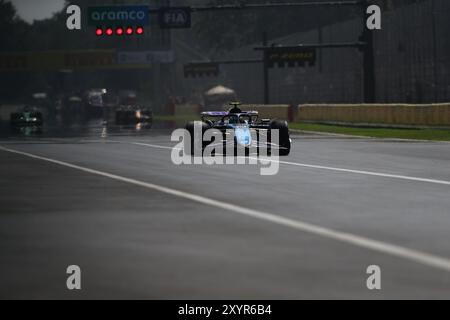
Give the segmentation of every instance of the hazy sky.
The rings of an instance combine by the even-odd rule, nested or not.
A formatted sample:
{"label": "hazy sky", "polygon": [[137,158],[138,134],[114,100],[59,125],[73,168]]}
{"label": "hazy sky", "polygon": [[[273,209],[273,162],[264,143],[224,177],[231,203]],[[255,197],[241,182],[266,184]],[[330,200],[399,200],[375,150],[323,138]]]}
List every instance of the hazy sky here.
{"label": "hazy sky", "polygon": [[26,21],[31,22],[34,20],[38,20],[47,18],[51,17],[53,13],[58,11],[62,9],[64,5],[64,0],[10,0],[16,8],[20,16]]}
{"label": "hazy sky", "polygon": [[[65,0],[8,0],[13,3],[22,19],[30,23],[34,20],[39,20],[51,17],[53,13],[61,10],[64,6]],[[203,4],[208,2],[208,0],[174,0],[171,2],[175,5],[178,4],[180,5],[193,4]],[[144,1],[140,0],[135,3],[140,3],[144,2],[151,3],[151,1]],[[113,0],[109,3],[114,3],[117,1]],[[107,3],[109,1],[104,1]]]}

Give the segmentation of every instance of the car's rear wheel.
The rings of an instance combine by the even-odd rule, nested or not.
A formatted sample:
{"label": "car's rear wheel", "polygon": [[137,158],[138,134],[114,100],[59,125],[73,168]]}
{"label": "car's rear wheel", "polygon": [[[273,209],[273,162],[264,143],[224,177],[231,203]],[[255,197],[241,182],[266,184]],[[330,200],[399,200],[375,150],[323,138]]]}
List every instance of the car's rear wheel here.
{"label": "car's rear wheel", "polygon": [[291,142],[289,132],[288,124],[286,121],[276,120],[272,120],[270,123],[270,132],[269,137],[270,135],[270,141],[272,141],[272,130],[278,130],[279,134],[279,155],[282,156],[286,156],[290,154],[291,146]]}

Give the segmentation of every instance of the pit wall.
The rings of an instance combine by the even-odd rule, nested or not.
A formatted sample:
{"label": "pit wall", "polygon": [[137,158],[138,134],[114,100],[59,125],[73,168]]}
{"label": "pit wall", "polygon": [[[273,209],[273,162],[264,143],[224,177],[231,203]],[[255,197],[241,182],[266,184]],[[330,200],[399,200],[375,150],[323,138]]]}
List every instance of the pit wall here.
{"label": "pit wall", "polygon": [[369,125],[369,126],[412,127],[450,127],[450,102],[443,104],[307,104],[299,105],[296,118],[296,122],[302,122],[334,124]]}

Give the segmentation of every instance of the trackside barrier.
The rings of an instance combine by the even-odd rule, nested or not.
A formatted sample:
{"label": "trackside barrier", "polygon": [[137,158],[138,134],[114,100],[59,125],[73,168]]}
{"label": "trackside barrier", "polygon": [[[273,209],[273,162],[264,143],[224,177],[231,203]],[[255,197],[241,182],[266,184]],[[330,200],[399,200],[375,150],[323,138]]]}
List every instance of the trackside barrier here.
{"label": "trackside barrier", "polygon": [[294,110],[293,106],[285,104],[279,105],[263,105],[249,104],[241,105],[241,109],[245,111],[259,111],[259,118],[261,119],[265,118],[266,119],[274,119],[285,120],[291,122],[294,120]]}
{"label": "trackside barrier", "polygon": [[450,127],[450,102],[443,104],[304,104],[298,106],[298,112],[296,118],[296,122],[309,122],[339,124],[372,125],[393,126],[429,126]]}

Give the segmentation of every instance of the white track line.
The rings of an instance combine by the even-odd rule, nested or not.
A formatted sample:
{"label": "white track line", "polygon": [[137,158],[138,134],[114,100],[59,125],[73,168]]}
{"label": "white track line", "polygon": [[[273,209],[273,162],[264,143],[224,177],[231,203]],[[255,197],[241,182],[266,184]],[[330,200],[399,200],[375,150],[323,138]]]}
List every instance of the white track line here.
{"label": "white track line", "polygon": [[[450,185],[450,181],[424,178],[392,174],[368,171],[349,169],[340,168],[324,166],[307,164],[292,162],[262,158],[263,160],[283,164],[302,167],[340,172],[359,174],[381,177],[398,179],[411,181],[431,183],[435,184],[446,185]],[[250,159],[259,159],[254,157]]]}
{"label": "white track line", "polygon": [[323,237],[389,255],[409,260],[421,264],[450,272],[450,259],[410,249],[384,242],[327,228],[304,222],[283,217],[257,210],[251,209],[201,196],[170,188],[158,185],[116,175],[80,166],[57,160],[7,148],[0,146],[0,150],[44,161],[96,175],[165,193],[171,195],[189,200],[206,205],[222,209],[250,217]]}
{"label": "white track line", "polygon": [[131,142],[131,144],[140,146],[144,146],[149,147],[162,149],[173,150],[174,148],[175,147],[162,146],[158,145],[150,144],[135,142]]}
{"label": "white track line", "polygon": [[[388,178],[398,179],[410,181],[421,182],[444,185],[450,185],[450,181],[433,179],[424,178],[409,176],[369,171],[349,169],[333,167],[291,162],[271,159],[271,158],[245,157],[253,160],[262,160],[282,164],[301,167],[332,171],[339,172],[358,174],[373,176]],[[174,149],[166,146],[160,146],[151,144],[132,142],[127,142],[125,143],[136,145],[155,148],[170,149]]]}

